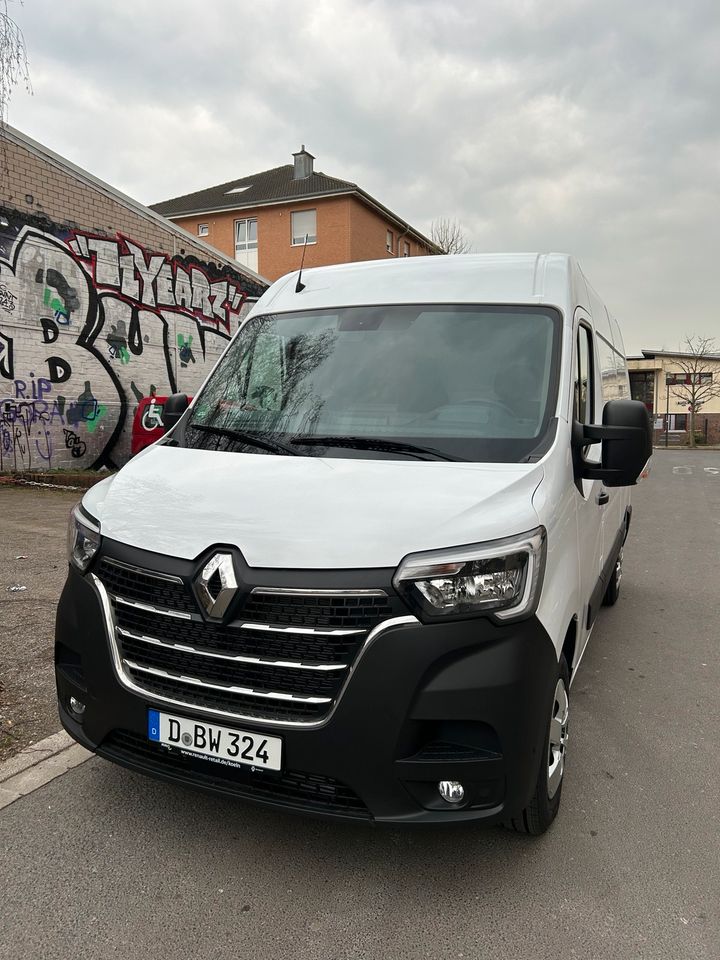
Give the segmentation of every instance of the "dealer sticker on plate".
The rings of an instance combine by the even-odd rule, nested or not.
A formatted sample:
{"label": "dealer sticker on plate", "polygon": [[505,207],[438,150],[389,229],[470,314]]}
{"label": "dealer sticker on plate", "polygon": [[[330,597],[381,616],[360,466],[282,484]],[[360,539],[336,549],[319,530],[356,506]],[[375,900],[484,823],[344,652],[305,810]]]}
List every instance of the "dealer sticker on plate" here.
{"label": "dealer sticker on plate", "polygon": [[252,732],[224,727],[198,720],[193,720],[148,709],[148,736],[150,740],[229,765],[236,764],[277,771],[281,770],[282,739]]}

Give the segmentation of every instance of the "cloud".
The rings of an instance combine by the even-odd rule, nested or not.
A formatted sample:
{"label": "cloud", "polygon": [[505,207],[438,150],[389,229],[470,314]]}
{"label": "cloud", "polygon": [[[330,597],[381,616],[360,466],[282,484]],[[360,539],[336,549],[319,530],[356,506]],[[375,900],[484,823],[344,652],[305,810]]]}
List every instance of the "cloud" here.
{"label": "cloud", "polygon": [[629,348],[676,345],[689,330],[715,333],[717,309],[711,286],[717,241],[720,134],[717,111],[720,22],[714,2],[597,3],[580,0],[373,0],[321,0],[311,5],[275,0],[257,4],[220,0],[201,6],[186,0],[98,5],[82,0],[37,0],[17,11],[29,48],[34,97],[16,92],[10,108],[10,122],[144,202],[153,202],[284,163],[303,141],[316,156],[318,169],[356,182],[425,232],[439,215],[460,219],[478,249],[563,249],[578,256],[595,285],[623,323]]}

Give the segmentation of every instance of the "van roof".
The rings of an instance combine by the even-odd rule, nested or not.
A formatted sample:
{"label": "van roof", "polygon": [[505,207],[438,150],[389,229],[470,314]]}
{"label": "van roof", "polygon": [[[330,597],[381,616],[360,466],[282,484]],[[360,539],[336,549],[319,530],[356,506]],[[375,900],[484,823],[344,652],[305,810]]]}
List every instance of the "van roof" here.
{"label": "van roof", "polygon": [[281,312],[360,305],[379,305],[409,303],[459,303],[544,304],[555,305],[565,310],[578,301],[577,292],[585,293],[584,280],[575,260],[566,253],[496,253],[486,254],[416,257],[358,262],[302,270],[302,278],[305,288],[299,293],[295,293],[298,271],[277,280],[257,303],[252,313]]}

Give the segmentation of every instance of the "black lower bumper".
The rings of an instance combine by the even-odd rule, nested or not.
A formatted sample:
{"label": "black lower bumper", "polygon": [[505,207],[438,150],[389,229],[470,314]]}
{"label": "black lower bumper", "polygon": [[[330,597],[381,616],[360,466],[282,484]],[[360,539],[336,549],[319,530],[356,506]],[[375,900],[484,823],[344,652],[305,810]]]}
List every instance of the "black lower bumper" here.
{"label": "black lower bumper", "polygon": [[[219,720],[198,709],[167,707],[122,686],[112,660],[107,630],[97,590],[89,580],[71,569],[58,609],[56,632],[56,674],[61,719],[67,731],[84,746],[113,761],[157,777],[249,799],[285,809],[333,817],[394,822],[500,821],[518,814],[528,803],[537,777],[558,667],[554,645],[536,618],[501,627],[483,619],[435,625],[406,624],[388,628],[366,647],[340,700],[327,721],[317,728],[263,726],[262,722]],[[147,710],[151,706],[168,712],[283,737],[283,770],[281,774],[226,767],[160,746],[147,740]],[[450,807],[437,793],[439,780],[459,780],[465,787],[464,803]],[[69,710],[70,696],[86,704],[81,722]]]}

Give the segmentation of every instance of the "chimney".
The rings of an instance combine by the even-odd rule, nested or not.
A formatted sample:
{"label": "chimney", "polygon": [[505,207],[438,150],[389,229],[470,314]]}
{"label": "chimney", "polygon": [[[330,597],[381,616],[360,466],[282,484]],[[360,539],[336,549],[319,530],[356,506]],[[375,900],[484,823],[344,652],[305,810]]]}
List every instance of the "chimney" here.
{"label": "chimney", "polygon": [[305,150],[305,145],[303,144],[300,151],[293,154],[294,160],[294,165],[293,180],[308,179],[313,173],[313,162],[315,157]]}

